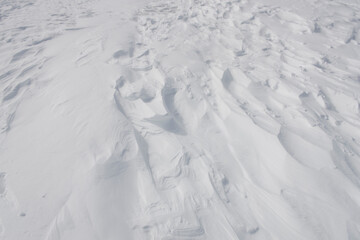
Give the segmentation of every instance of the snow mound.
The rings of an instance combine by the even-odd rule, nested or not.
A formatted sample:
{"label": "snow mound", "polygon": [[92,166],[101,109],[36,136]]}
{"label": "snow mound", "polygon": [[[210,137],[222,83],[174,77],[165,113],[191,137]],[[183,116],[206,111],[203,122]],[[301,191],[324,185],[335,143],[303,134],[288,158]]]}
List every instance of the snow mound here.
{"label": "snow mound", "polygon": [[360,239],[360,3],[355,0],[338,1],[222,0],[106,0],[2,0],[0,6],[0,239],[8,240],[185,239],[307,239]]}

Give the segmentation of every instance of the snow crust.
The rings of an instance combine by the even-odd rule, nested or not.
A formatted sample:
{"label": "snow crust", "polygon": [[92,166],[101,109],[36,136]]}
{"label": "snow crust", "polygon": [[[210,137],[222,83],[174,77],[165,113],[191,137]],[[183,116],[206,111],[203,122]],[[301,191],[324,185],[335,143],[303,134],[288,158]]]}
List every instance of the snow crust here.
{"label": "snow crust", "polygon": [[134,0],[1,0],[0,8],[0,240],[58,240],[173,239],[320,240],[360,239],[360,1],[354,0]]}

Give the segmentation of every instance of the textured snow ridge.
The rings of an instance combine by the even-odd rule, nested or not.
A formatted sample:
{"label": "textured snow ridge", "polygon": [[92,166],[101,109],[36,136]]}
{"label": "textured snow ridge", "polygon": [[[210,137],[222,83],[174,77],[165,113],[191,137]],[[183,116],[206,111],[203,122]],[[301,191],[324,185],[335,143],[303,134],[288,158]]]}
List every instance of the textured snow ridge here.
{"label": "textured snow ridge", "polygon": [[358,0],[25,0],[1,0],[0,5],[0,240],[117,240],[144,239],[183,240],[187,239],[296,240],[360,240],[360,4]]}

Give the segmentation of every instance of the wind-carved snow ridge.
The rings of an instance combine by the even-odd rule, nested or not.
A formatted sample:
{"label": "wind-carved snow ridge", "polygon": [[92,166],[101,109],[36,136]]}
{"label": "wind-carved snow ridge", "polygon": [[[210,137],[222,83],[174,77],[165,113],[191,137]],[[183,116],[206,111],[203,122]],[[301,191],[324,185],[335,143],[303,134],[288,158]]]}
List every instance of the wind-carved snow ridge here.
{"label": "wind-carved snow ridge", "polygon": [[151,1],[143,0],[11,1],[4,0],[0,5],[0,239],[12,240],[125,239],[332,239],[360,239],[360,55],[359,40],[360,4],[356,1],[325,1],[185,0],[177,1],[161,0]]}

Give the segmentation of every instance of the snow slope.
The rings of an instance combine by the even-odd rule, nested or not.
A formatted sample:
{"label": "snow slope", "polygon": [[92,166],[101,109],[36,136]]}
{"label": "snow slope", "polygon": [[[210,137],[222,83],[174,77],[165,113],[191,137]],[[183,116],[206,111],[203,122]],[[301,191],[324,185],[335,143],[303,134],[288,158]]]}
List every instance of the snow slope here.
{"label": "snow slope", "polygon": [[334,239],[360,239],[360,2],[356,0],[176,0],[1,0],[0,8],[0,240],[40,240],[189,239],[282,239]]}

